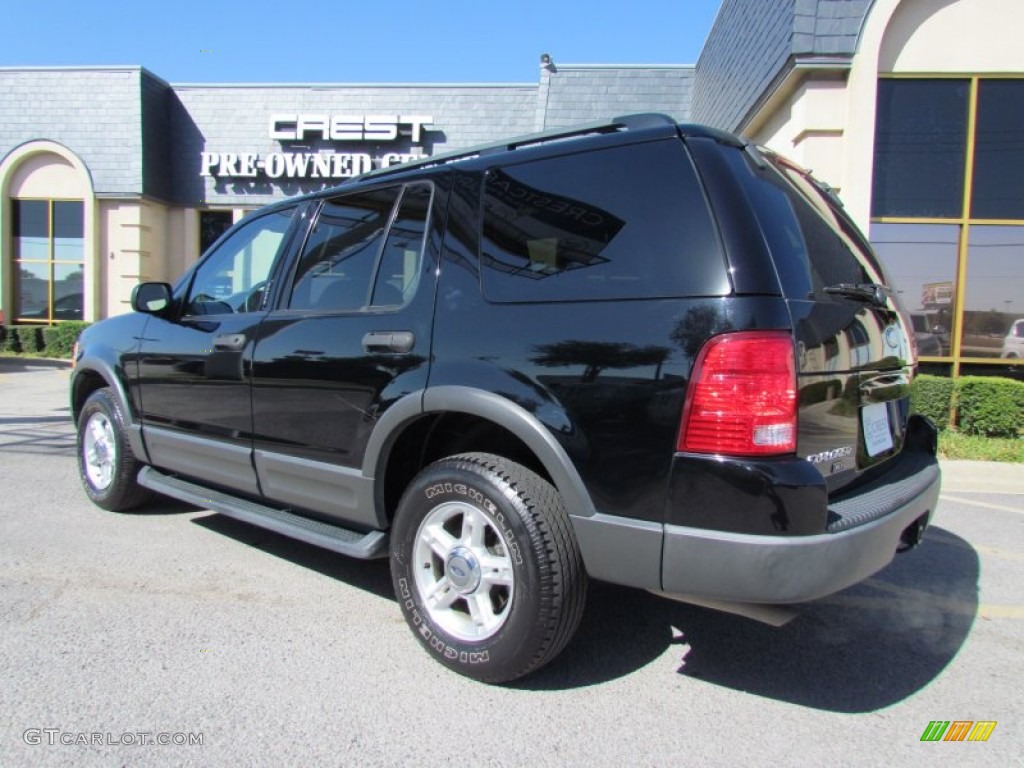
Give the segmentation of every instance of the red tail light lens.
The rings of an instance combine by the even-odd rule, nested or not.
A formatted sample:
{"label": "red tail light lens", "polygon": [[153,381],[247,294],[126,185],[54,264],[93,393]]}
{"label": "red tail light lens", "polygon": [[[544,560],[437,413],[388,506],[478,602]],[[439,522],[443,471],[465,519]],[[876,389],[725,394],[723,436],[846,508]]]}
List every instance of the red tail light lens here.
{"label": "red tail light lens", "polygon": [[796,450],[797,415],[796,366],[794,347],[790,334],[780,331],[753,331],[719,335],[707,342],[698,356],[688,390],[677,447],[680,451],[700,453],[753,456],[791,453]]}

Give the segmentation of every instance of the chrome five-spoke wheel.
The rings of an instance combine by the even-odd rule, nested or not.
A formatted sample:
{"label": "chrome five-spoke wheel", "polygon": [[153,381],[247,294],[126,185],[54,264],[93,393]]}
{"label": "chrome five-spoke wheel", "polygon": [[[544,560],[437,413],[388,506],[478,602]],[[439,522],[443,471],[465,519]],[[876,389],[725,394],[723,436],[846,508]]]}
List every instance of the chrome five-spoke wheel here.
{"label": "chrome five-spoke wheel", "polygon": [[113,479],[116,457],[116,446],[114,430],[109,418],[103,412],[95,412],[88,419],[82,437],[82,453],[83,465],[88,482],[98,491],[107,490]]}
{"label": "chrome five-spoke wheel", "polygon": [[431,509],[420,524],[414,546],[415,582],[425,608],[435,623],[456,638],[467,641],[483,640],[492,636],[502,627],[508,617],[514,590],[514,574],[506,540],[492,519],[484,511],[465,503],[450,500]]}

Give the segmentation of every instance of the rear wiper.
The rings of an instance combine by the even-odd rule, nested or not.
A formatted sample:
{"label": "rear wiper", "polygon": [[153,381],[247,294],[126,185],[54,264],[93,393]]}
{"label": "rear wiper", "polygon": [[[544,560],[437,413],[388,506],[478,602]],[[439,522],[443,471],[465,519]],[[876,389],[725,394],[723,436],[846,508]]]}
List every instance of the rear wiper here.
{"label": "rear wiper", "polygon": [[885,286],[875,283],[841,283],[824,288],[825,293],[839,295],[853,299],[868,302],[882,307],[886,306],[887,290]]}

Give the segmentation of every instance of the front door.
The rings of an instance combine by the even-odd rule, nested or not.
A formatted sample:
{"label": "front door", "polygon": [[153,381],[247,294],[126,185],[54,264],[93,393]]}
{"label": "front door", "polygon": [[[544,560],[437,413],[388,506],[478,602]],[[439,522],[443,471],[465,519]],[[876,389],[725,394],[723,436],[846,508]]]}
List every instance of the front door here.
{"label": "front door", "polygon": [[259,492],[251,460],[252,417],[249,374],[254,337],[266,313],[265,304],[273,286],[272,275],[295,227],[295,206],[257,216],[237,226],[204,258],[176,297],[174,312],[166,317],[152,316],[146,325],[139,356],[139,384],[144,438],[153,465],[223,487],[254,494]]}

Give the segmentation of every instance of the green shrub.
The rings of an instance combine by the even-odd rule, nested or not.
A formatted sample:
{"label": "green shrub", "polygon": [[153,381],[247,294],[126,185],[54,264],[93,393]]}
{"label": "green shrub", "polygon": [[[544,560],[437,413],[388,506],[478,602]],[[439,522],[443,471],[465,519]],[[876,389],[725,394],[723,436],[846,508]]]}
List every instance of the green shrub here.
{"label": "green shrub", "polygon": [[0,351],[7,353],[18,353],[22,351],[20,346],[19,339],[13,328],[8,326],[4,328],[2,340],[0,343]]}
{"label": "green shrub", "polygon": [[949,426],[954,386],[954,380],[946,377],[921,374],[915,378],[911,387],[911,412],[919,413],[932,419],[941,430]]}
{"label": "green shrub", "polygon": [[1019,436],[1024,429],[1024,383],[1002,377],[980,376],[965,376],[956,380],[956,399],[958,411],[958,424],[961,432],[970,435],[1014,438]]}
{"label": "green shrub", "polygon": [[37,326],[18,326],[11,329],[18,338],[20,349],[21,352],[30,354],[42,351],[43,345],[41,327]]}
{"label": "green shrub", "polygon": [[939,455],[948,459],[963,459],[981,461],[1024,463],[1024,440],[1017,438],[995,438],[967,435],[949,429],[941,431],[938,438]]}
{"label": "green shrub", "polygon": [[42,329],[45,343],[44,348],[45,354],[51,357],[64,358],[70,358],[73,346],[81,333],[90,323],[80,321],[70,321]]}

